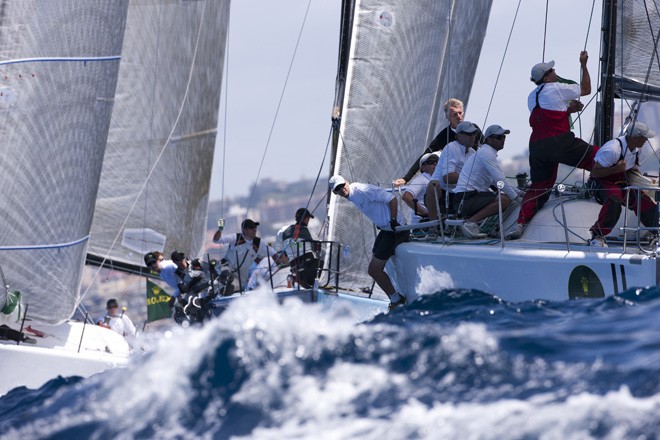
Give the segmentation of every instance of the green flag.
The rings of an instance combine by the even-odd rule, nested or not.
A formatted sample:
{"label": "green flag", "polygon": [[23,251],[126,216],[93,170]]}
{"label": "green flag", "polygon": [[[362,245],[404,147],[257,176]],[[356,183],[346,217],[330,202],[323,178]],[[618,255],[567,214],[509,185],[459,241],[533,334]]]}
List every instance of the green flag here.
{"label": "green flag", "polygon": [[147,318],[148,322],[152,322],[158,320],[171,317],[171,310],[167,303],[171,297],[161,287],[147,279]]}

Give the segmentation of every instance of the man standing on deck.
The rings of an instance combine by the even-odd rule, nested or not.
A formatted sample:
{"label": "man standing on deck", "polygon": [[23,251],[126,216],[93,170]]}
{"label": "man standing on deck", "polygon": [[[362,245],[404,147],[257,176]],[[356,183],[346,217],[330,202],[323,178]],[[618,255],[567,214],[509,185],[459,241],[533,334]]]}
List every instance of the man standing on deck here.
{"label": "man standing on deck", "polygon": [[[446,117],[449,121],[449,125],[439,132],[426,149],[423,154],[438,152],[442,150],[448,144],[452,142],[456,139],[456,127],[463,121],[464,115],[464,106],[463,102],[455,98],[450,98],[444,103],[443,107]],[[420,163],[422,156],[412,164],[409,170],[403,178],[396,179],[393,183],[398,187],[410,181],[420,169]]]}
{"label": "man standing on deck", "polygon": [[104,317],[97,320],[97,324],[111,329],[124,337],[132,348],[133,342],[137,332],[136,328],[130,319],[125,313],[125,309],[119,312],[119,306],[116,299],[109,299],[106,304],[106,309],[107,313]]}
{"label": "man standing on deck", "polygon": [[580,96],[590,95],[591,91],[590,76],[587,67],[588,53],[582,50],[579,59],[582,72],[580,84],[568,84],[555,73],[554,61],[536,64],[531,71],[531,79],[537,86],[528,96],[528,107],[531,112],[529,122],[532,129],[529,145],[529,157],[531,185],[523,199],[517,223],[512,231],[506,237],[510,239],[520,238],[526,225],[549,198],[549,194],[555,182],[559,163],[589,170],[593,167],[596,148],[574,135],[570,128],[569,114],[580,110],[584,107],[579,101]]}
{"label": "man standing on deck", "polygon": [[350,183],[340,175],[334,175],[329,181],[329,188],[333,193],[350,201],[366,216],[372,221],[379,230],[372,249],[373,255],[368,268],[368,273],[388,296],[390,300],[390,310],[406,303],[406,297],[396,291],[389,276],[384,270],[388,259],[394,254],[396,246],[401,243],[409,240],[409,231],[395,232],[396,227],[405,224],[405,219],[398,209],[397,199],[390,193],[379,187],[362,183]]}
{"label": "man standing on deck", "polygon": [[[625,135],[605,143],[597,152],[591,176],[596,182],[597,197],[603,202],[597,221],[590,229],[593,238],[589,241],[590,246],[607,247],[604,237],[610,233],[620,217],[622,205],[625,205],[626,193],[624,189],[628,184],[626,172],[637,166],[639,150],[647,140],[654,137],[655,133],[641,122],[637,121],[629,126]],[[643,191],[638,194],[638,189],[630,192],[628,209],[637,212],[637,205],[638,195],[640,200],[639,214],[641,223],[648,227],[658,226],[655,203]]]}
{"label": "man standing on deck", "polygon": [[246,290],[249,279],[250,269],[253,263],[259,263],[264,257],[275,255],[275,250],[263,242],[260,237],[257,237],[257,228],[260,224],[250,219],[245,219],[241,225],[241,232],[228,237],[222,237],[223,225],[219,221],[219,226],[213,238],[213,242],[229,246],[225,256],[226,261],[235,275],[234,280],[234,287],[237,291]]}

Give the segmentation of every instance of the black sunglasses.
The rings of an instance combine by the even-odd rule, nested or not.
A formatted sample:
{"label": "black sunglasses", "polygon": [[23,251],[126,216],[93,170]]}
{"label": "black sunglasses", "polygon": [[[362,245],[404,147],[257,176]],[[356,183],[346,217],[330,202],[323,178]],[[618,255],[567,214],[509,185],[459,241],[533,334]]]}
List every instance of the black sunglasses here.
{"label": "black sunglasses", "polygon": [[491,137],[498,140],[502,140],[506,138],[506,135],[502,134],[498,135],[491,135]]}
{"label": "black sunglasses", "polygon": [[336,194],[337,194],[344,188],[346,184],[344,183],[339,185],[338,185],[333,189],[333,193]]}
{"label": "black sunglasses", "polygon": [[427,161],[422,164],[424,165],[433,165],[438,163],[438,160],[427,160]]}

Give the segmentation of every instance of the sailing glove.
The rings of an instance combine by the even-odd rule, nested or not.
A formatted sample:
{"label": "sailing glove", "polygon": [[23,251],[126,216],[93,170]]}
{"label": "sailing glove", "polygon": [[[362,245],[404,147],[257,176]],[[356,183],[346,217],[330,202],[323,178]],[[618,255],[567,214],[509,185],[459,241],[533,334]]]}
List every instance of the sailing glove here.
{"label": "sailing glove", "polygon": [[223,231],[224,227],[224,218],[220,218],[219,220],[218,218],[218,229],[219,231]]}

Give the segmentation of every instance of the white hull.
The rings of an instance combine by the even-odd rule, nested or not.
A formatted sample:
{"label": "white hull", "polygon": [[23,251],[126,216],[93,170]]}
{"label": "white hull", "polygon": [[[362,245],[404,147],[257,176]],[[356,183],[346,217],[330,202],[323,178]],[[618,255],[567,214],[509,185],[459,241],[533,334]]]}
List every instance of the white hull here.
{"label": "white hull", "polygon": [[[29,326],[44,333],[45,337],[39,337],[24,330],[25,334],[36,340],[36,344],[22,343],[16,346],[16,342],[4,340],[0,341],[0,363],[2,367],[0,378],[0,396],[17,387],[39,388],[50,380],[60,376],[64,377],[75,376],[87,377],[111,368],[125,366],[129,359],[129,347],[124,338],[112,330],[89,324],[85,325],[83,335],[83,322],[68,322],[55,326],[26,322],[26,327]],[[20,327],[12,325],[15,329]]]}
{"label": "white hull", "polygon": [[[590,247],[586,242],[589,237],[589,228],[596,218],[600,205],[588,200],[574,200],[565,202],[564,207],[569,232],[567,244],[560,205],[556,199],[551,199],[528,226],[521,240],[505,241],[503,247],[499,239],[472,240],[460,239],[432,242],[417,241],[399,245],[392,260],[398,287],[404,294],[431,293],[447,288],[475,289],[496,295],[505,300],[514,302],[541,299],[557,301],[583,297],[599,297],[616,294],[633,287],[653,286],[658,284],[658,260],[654,252],[645,252],[632,240],[628,240],[625,253],[621,243],[611,243],[609,248]],[[636,217],[628,213],[628,225],[636,225]],[[506,223],[512,224],[518,216],[514,211]],[[612,234],[621,235],[617,226]]]}

